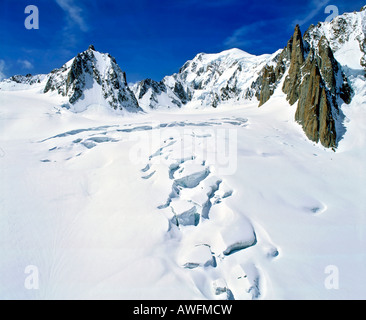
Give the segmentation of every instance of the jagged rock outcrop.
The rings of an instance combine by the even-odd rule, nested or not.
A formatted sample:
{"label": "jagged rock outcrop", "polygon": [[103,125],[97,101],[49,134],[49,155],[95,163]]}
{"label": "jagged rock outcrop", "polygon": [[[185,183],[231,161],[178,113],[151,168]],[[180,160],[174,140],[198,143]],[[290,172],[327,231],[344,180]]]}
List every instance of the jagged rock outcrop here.
{"label": "jagged rock outcrop", "polygon": [[[286,92],[290,104],[294,104],[294,97],[298,97],[298,101],[295,119],[303,128],[305,133],[310,140],[315,142],[319,142],[324,146],[328,148],[336,148],[338,139],[335,122],[340,112],[338,102],[340,97],[346,103],[350,103],[352,91],[343,72],[339,64],[334,57],[333,53],[326,38],[324,36],[319,40],[317,48],[310,48],[305,62],[296,69],[297,74],[292,75],[297,79],[302,79],[298,87],[295,83],[295,88]],[[299,61],[302,60],[301,55]]]}
{"label": "jagged rock outcrop", "polygon": [[296,25],[294,33],[288,44],[286,49],[288,54],[290,54],[290,65],[288,75],[285,80],[282,88],[283,92],[287,94],[287,99],[291,105],[295,103],[299,98],[299,89],[301,82],[301,68],[304,62],[304,47],[301,33],[299,25]]}
{"label": "jagged rock outcrop", "polygon": [[159,94],[167,91],[166,86],[161,82],[157,82],[151,79],[144,79],[146,80],[142,80],[139,84],[138,98],[141,99],[147,92],[150,88],[152,89],[154,93]]}
{"label": "jagged rock outcrop", "polygon": [[299,99],[295,115],[295,120],[302,125],[304,131],[309,139],[316,142],[320,141],[324,146],[333,148],[336,147],[337,135],[336,137],[335,122],[332,113],[332,105],[331,100],[318,66],[317,60],[313,58],[311,52],[303,68],[304,70],[304,77],[299,90]]}
{"label": "jagged rock outcrop", "polygon": [[[273,60],[274,65],[266,65],[261,72],[260,75],[254,84],[257,90],[256,96],[259,101],[259,106],[261,106],[270,99],[286,71],[288,65],[290,60],[290,55],[291,49],[289,48],[290,44],[290,39],[288,46],[282,50],[282,52],[276,56]],[[259,81],[259,85],[257,84]]]}
{"label": "jagged rock outcrop", "polygon": [[273,94],[276,86],[277,78],[273,66],[267,66],[263,69],[263,73],[261,75],[261,87],[259,97],[259,106],[263,105],[264,103],[268,101]]}
{"label": "jagged rock outcrop", "polygon": [[[82,100],[84,109],[89,104],[94,104],[96,103],[109,106],[116,110],[126,110],[130,112],[136,112],[140,110],[137,100],[127,84],[126,75],[120,68],[114,58],[108,54],[99,53],[91,44],[87,50],[81,53],[60,68],[52,71],[44,88],[45,93],[55,91],[62,96],[67,97],[70,105],[75,105]],[[75,109],[80,112],[80,107]]]}
{"label": "jagged rock outcrop", "polygon": [[[324,41],[320,41],[316,52],[312,47],[308,55],[306,61],[304,61],[304,46],[299,26],[296,26],[292,40],[291,53],[291,59],[289,71],[283,86],[283,92],[287,94],[287,99],[291,105],[298,101],[295,119],[303,128],[305,133],[310,140],[315,142],[319,142],[326,147],[336,147],[336,143],[337,139],[334,121],[332,113],[332,106],[337,107],[331,99],[331,93],[335,94],[335,90],[336,83],[334,82],[335,76],[334,72],[336,68],[334,59],[330,47]],[[326,84],[330,85],[328,90]],[[325,72],[322,75],[321,71]]]}
{"label": "jagged rock outcrop", "polygon": [[[345,75],[342,71],[342,67],[335,58],[332,50],[328,41],[323,35],[318,44],[318,53],[317,60],[320,70],[322,76],[328,89],[333,97],[335,101],[338,95],[344,102],[348,104],[351,102],[352,94],[352,90]],[[336,100],[335,102],[336,107],[338,107]]]}
{"label": "jagged rock outcrop", "polygon": [[192,96],[189,90],[184,88],[184,87],[180,81],[176,81],[174,85],[173,91],[175,95],[179,98],[182,103],[185,104],[190,100]]}
{"label": "jagged rock outcrop", "polygon": [[300,28],[297,24],[293,35],[277,59],[276,66],[268,65],[264,67],[258,79],[260,83],[257,87],[260,91],[257,95],[260,106],[269,100],[287,70],[287,75],[283,82],[282,90],[286,95],[288,102],[292,105],[298,102],[295,116],[295,120],[302,125],[305,133],[310,140],[315,142],[319,142],[324,146],[328,148],[336,148],[338,139],[335,121],[340,117],[340,112],[338,104],[341,100],[346,103],[350,103],[352,95],[352,90],[345,75],[342,71],[342,68],[335,58],[332,50],[326,37],[322,36],[316,43],[316,48],[312,42],[304,42]]}

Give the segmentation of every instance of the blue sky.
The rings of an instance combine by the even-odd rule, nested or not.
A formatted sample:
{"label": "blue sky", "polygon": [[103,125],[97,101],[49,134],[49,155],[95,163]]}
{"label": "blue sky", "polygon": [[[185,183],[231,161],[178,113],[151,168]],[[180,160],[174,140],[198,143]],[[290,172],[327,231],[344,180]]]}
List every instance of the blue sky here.
{"label": "blue sky", "polygon": [[[341,13],[360,9],[366,2],[355,0],[346,1],[342,0],[277,1],[209,0],[134,0],[130,1],[120,0],[0,0],[0,77],[22,74],[49,73],[52,69],[60,67],[79,52],[86,50],[90,44],[94,44],[96,50],[110,53],[126,73],[129,82],[150,78],[159,81],[165,76],[177,72],[184,63],[200,52],[213,53],[236,47],[253,54],[271,53],[285,46],[297,22],[304,33],[310,24],[325,20],[329,15],[324,12],[327,5],[335,5]],[[39,30],[27,30],[23,24],[27,16],[24,12],[25,7],[32,4],[39,8]]]}

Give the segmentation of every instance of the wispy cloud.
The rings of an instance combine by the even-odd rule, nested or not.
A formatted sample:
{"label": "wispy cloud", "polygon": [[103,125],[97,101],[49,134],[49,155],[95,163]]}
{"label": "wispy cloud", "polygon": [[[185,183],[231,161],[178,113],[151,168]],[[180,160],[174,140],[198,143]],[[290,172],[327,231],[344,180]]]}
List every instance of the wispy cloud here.
{"label": "wispy cloud", "polygon": [[5,74],[3,73],[5,66],[5,61],[0,59],[0,81],[6,78]]}
{"label": "wispy cloud", "polygon": [[306,24],[312,19],[316,16],[322,11],[324,14],[324,11],[330,0],[312,0],[308,6],[308,13],[302,18],[293,20],[293,25],[299,24],[301,26]]}
{"label": "wispy cloud", "polygon": [[287,19],[280,17],[273,19],[266,19],[260,20],[244,25],[237,29],[233,31],[233,33],[224,40],[223,45],[227,49],[236,47],[255,54],[264,53],[271,53],[278,49],[277,46],[281,46],[281,44],[278,44],[276,38],[278,34],[285,32],[282,27],[285,23]]}
{"label": "wispy cloud", "polygon": [[86,22],[83,15],[84,11],[82,8],[76,5],[74,0],[55,0],[56,2],[66,14],[67,22],[68,23],[67,27],[70,28],[74,27],[75,25],[79,27],[81,31],[86,32],[89,30],[88,24]]}
{"label": "wispy cloud", "polygon": [[18,59],[18,61],[17,61],[21,66],[23,69],[30,70],[34,68],[33,64],[29,61],[25,59],[24,60],[22,59]]}
{"label": "wispy cloud", "polygon": [[268,24],[264,21],[258,21],[247,25],[245,25],[235,30],[232,35],[225,39],[224,44],[225,46],[229,48],[236,47],[245,47],[248,45],[253,45],[261,43],[261,39],[257,38],[254,37],[255,33],[259,31],[257,30],[264,27]]}

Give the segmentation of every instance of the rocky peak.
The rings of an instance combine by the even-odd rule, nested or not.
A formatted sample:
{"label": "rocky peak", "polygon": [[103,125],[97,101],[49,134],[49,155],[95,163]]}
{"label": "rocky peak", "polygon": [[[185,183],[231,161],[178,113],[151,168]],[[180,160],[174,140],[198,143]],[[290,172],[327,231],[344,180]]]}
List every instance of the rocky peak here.
{"label": "rocky peak", "polygon": [[[339,63],[335,60],[333,52],[326,37],[322,35],[316,47],[311,47],[304,63],[296,70],[297,74],[292,76],[302,80],[297,89],[298,97],[298,101],[295,119],[303,128],[305,133],[309,139],[315,142],[319,142],[324,146],[328,148],[336,148],[339,137],[336,128],[336,122],[341,118],[338,104],[340,98],[348,104],[351,100],[352,91]],[[289,102],[295,102],[290,98],[294,97],[290,89],[288,93]]]}
{"label": "rocky peak", "polygon": [[108,54],[104,54],[96,51],[93,45],[90,45],[88,50],[78,54],[75,58],[71,60],[62,67],[51,72],[44,90],[45,93],[55,91],[59,94],[68,98],[68,103],[72,106],[78,104],[81,100],[84,104],[93,104],[97,103],[109,106],[116,110],[127,110],[133,112],[140,110],[138,103],[133,93],[128,87],[126,79],[126,75],[120,68],[113,57]]}
{"label": "rocky peak", "polygon": [[304,47],[303,43],[301,30],[299,25],[296,25],[293,36],[292,37],[291,59],[292,60],[298,61],[300,64],[303,63],[304,59]]}
{"label": "rocky peak", "polygon": [[287,50],[290,50],[288,54],[290,55],[290,65],[288,75],[285,80],[283,87],[283,92],[287,94],[287,99],[291,105],[297,101],[299,97],[299,87],[301,80],[301,74],[300,70],[304,62],[304,47],[301,33],[299,25],[296,25],[294,33],[288,44]]}
{"label": "rocky peak", "polygon": [[[352,90],[344,73],[341,66],[335,58],[328,40],[324,35],[319,37],[316,41],[304,41],[299,26],[297,25],[292,36],[285,47],[276,59],[276,65],[268,65],[263,68],[258,79],[261,83],[257,86],[260,91],[257,95],[260,106],[269,100],[282,78],[287,69],[288,73],[284,80],[282,90],[286,95],[290,105],[297,104],[295,119],[303,128],[305,133],[310,140],[321,143],[324,147],[335,148],[339,139],[336,129],[336,122],[341,116],[338,104],[341,102],[350,103],[352,95]],[[305,33],[308,40],[311,31]],[[311,26],[310,30],[316,27]]]}

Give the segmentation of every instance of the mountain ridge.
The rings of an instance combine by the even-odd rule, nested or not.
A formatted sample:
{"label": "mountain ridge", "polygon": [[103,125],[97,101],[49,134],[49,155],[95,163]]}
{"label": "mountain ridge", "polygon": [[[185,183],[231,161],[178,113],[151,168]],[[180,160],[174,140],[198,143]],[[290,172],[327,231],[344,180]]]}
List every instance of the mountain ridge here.
{"label": "mountain ridge", "polygon": [[118,110],[130,112],[146,112],[162,108],[181,108],[189,104],[196,108],[207,107],[216,108],[225,103],[243,103],[257,99],[259,108],[267,103],[280,83],[283,83],[282,90],[291,106],[297,103],[294,121],[300,124],[309,140],[321,143],[324,147],[335,149],[344,132],[342,124],[344,117],[340,106],[350,103],[354,94],[350,79],[363,75],[366,79],[366,11],[364,6],[359,12],[345,13],[336,17],[330,22],[319,22],[316,26],[312,25],[302,34],[298,24],[285,47],[273,53],[256,56],[236,48],[212,54],[199,53],[192,60],[188,60],[175,74],[166,76],[159,82],[151,79],[145,79],[129,87],[125,74],[111,55],[96,51],[93,45],[48,75],[27,76],[14,76],[4,81],[25,85],[44,84],[43,93],[55,93],[66,99],[65,106],[76,112],[83,112],[90,104],[99,104]]}

